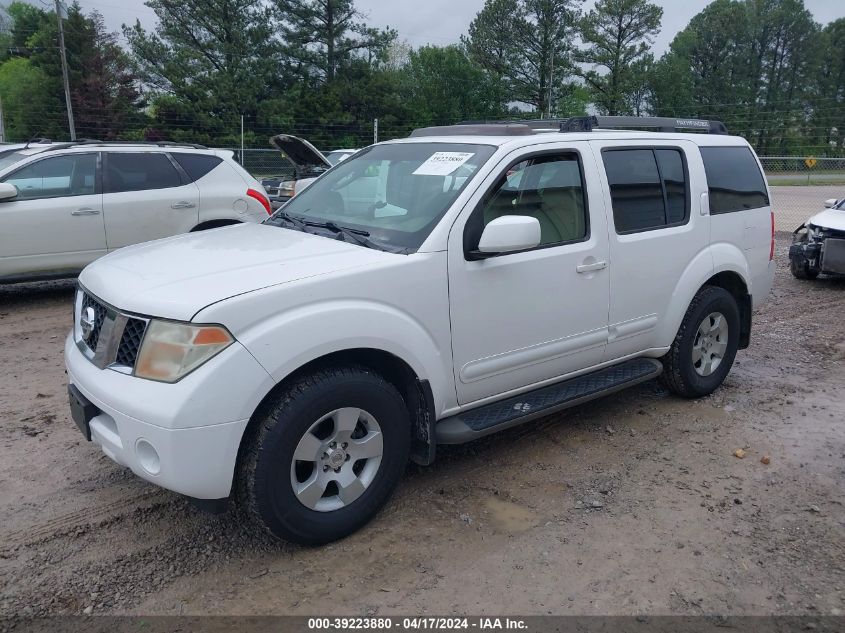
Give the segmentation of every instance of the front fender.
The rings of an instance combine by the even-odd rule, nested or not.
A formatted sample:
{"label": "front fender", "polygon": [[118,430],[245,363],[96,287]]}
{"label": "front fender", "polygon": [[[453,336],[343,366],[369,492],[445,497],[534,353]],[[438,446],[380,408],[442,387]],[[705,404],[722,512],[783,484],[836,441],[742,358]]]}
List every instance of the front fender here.
{"label": "front fender", "polygon": [[417,318],[390,305],[372,301],[344,299],[322,301],[299,306],[279,313],[256,323],[245,331],[236,333],[237,340],[248,349],[277,383],[281,381],[306,364],[332,353],[355,349],[371,349],[390,353],[408,364],[420,380],[429,380],[438,412],[446,408],[448,386],[443,378],[450,375],[451,358],[444,358],[440,351],[443,347]]}

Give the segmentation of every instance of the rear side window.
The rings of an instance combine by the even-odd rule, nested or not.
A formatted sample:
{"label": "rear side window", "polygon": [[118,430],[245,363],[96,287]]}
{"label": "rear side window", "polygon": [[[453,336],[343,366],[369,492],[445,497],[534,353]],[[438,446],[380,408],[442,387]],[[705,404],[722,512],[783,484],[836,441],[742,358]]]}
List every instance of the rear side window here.
{"label": "rear side window", "polygon": [[187,174],[193,183],[206,175],[222,162],[221,157],[204,154],[181,153],[173,153],[172,156]]}
{"label": "rear side window", "polygon": [[682,224],[688,220],[689,198],[685,163],[680,150],[669,148],[606,149],[602,155],[610,188],[616,232],[621,234],[651,230]]}
{"label": "rear side window", "polygon": [[105,177],[105,193],[114,193],[168,188],[182,186],[181,176],[165,153],[146,153],[116,152],[107,154]]}
{"label": "rear side window", "polygon": [[708,182],[710,211],[713,215],[769,206],[769,201],[765,181],[751,150],[746,147],[700,147]]}

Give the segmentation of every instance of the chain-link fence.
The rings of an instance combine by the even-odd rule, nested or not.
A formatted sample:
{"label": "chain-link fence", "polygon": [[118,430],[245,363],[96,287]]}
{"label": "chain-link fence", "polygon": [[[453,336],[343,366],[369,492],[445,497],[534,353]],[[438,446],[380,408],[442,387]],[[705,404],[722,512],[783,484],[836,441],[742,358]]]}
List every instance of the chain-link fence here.
{"label": "chain-link fence", "polygon": [[812,215],[823,209],[826,200],[845,197],[845,158],[821,158],[809,156],[775,156],[760,158],[772,191],[773,198],[772,205],[775,212],[777,231],[792,231],[802,224]]}

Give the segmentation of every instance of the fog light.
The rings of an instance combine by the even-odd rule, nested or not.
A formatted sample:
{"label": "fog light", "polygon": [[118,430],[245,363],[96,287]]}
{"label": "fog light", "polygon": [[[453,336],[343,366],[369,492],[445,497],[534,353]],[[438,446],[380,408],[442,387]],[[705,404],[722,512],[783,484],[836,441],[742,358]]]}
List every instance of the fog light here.
{"label": "fog light", "polygon": [[139,462],[143,469],[152,475],[158,475],[160,471],[160,459],[158,454],[154,447],[147,441],[143,439],[139,439],[136,443],[135,449]]}

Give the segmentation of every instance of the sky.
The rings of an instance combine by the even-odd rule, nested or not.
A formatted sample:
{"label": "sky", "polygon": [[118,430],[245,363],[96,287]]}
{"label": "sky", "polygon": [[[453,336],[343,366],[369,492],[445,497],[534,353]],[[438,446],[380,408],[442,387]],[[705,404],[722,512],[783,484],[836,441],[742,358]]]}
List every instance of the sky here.
{"label": "sky", "polygon": [[[406,40],[415,47],[426,44],[445,45],[456,42],[466,32],[471,21],[483,6],[485,0],[356,0],[356,5],[372,26],[396,28],[400,38]],[[123,23],[133,24],[137,17],[146,28],[155,28],[156,14],[139,0],[79,0],[85,12],[96,9],[102,13],[108,29],[118,31]],[[686,26],[691,18],[709,4],[711,0],[657,0],[656,3],[664,8],[662,28],[654,43],[654,52],[658,55],[666,51],[675,34]],[[805,4],[817,21],[823,24],[845,16],[845,0],[805,0]],[[585,11],[592,7],[594,0],[587,0],[584,5]],[[53,4],[44,0],[29,0],[34,4]]]}

